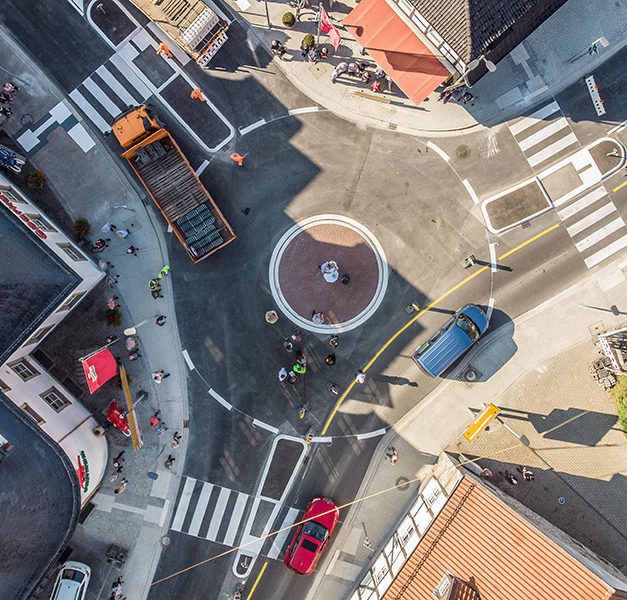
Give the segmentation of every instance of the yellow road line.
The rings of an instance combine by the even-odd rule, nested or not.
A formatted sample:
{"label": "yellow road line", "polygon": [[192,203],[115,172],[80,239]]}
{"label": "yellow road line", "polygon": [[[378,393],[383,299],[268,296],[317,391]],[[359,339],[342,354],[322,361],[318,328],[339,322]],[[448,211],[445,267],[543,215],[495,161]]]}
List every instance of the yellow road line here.
{"label": "yellow road line", "polygon": [[612,190],[612,192],[616,192],[617,191],[623,187],[627,185],[627,181],[624,182]]}
{"label": "yellow road line", "polygon": [[246,599],[246,600],[250,600],[262,576],[263,575],[268,563],[268,561],[266,561],[263,566],[251,589],[251,590]]}
{"label": "yellow road line", "polygon": [[[422,310],[389,338],[387,342],[382,346],[362,370],[365,373],[388,347],[409,327],[424,314],[433,308],[443,300],[476,277],[490,268],[490,265],[486,265],[464,279],[441,295]],[[512,249],[498,258],[499,261],[504,259],[559,227],[559,224],[555,224]],[[325,435],[332,421],[343,402],[354,386],[356,382],[353,380],[347,389],[341,396],[336,404],[323,429],[320,435]]]}

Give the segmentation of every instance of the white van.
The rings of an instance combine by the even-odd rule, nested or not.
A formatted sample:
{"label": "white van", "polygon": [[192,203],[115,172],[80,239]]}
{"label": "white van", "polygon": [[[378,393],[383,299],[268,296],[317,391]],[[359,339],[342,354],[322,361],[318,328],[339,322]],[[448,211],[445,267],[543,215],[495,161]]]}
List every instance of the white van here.
{"label": "white van", "polygon": [[84,600],[87,588],[90,580],[91,572],[90,567],[82,563],[74,561],[67,561],[62,567],[57,577],[51,598],[51,600]]}

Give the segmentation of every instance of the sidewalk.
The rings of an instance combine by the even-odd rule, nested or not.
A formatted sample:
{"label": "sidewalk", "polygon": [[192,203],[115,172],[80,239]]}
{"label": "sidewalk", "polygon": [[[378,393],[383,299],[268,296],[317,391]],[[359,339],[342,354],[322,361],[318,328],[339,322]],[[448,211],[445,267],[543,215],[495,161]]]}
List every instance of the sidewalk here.
{"label": "sidewalk", "polygon": [[[622,474],[627,466],[624,435],[614,423],[617,415],[611,397],[593,382],[587,368],[599,355],[594,343],[596,333],[626,325],[627,316],[581,308],[581,304],[606,308],[627,298],[627,260],[613,264],[485,337],[457,368],[459,374],[470,364],[479,374],[478,382],[473,384],[448,379],[404,417],[381,439],[356,497],[364,497],[417,478],[425,482],[442,449],[472,457],[491,456],[493,461],[479,460],[480,465],[494,470],[492,481],[561,528],[619,566],[627,562],[621,526],[626,516],[624,497],[627,485]],[[344,524],[333,546],[339,550],[326,556],[318,572],[327,575],[317,580],[308,597],[346,597],[366,574],[366,570],[415,497],[418,482],[355,504],[343,518]],[[526,436],[535,452],[521,444],[513,434],[496,421],[471,445],[460,436],[487,402],[502,408],[501,419],[518,434]],[[530,465],[537,477],[533,492],[521,485],[514,489],[498,475],[498,469],[514,471],[517,464]],[[585,416],[550,434],[549,430],[584,410],[592,411]],[[385,455],[390,447],[396,448],[400,457],[396,466],[389,463]],[[559,495],[567,498],[564,508],[557,510]],[[366,534],[375,552],[363,546]]]}
{"label": "sidewalk", "polygon": [[[112,465],[92,501],[96,508],[77,527],[69,544],[73,551],[69,559],[86,562],[92,569],[92,579],[86,596],[89,600],[103,597],[116,577],[123,575],[125,594],[150,584],[159,559],[162,537],[166,534],[171,508],[178,486],[177,474],[183,467],[187,431],[183,427],[188,414],[185,364],[181,355],[171,281],[177,274],[171,271],[169,278],[162,279],[163,299],[152,300],[147,284],[168,261],[161,217],[141,200],[148,195],[108,152],[101,139],[81,117],[5,31],[0,43],[4,68],[13,74],[22,89],[13,103],[13,116],[2,124],[5,132],[13,137],[51,111],[73,114],[61,123],[54,122],[39,138],[43,140],[28,157],[25,174],[37,167],[47,174],[47,185],[59,203],[58,214],[66,212],[69,218],[61,219],[66,224],[78,217],[86,217],[92,225],[90,239],[111,238],[109,248],[91,258],[112,263],[111,273],[119,276],[117,285],[109,287],[104,284],[83,300],[41,347],[55,358],[54,369],[66,373],[82,387],[85,380],[70,376],[76,371],[75,354],[104,345],[106,335],[116,335],[120,339],[110,348],[127,370],[134,399],[140,389],[148,391],[148,398],[138,405],[137,412],[144,434],[145,446],[135,454],[130,440],[113,428],[107,433],[111,460],[125,449],[122,476],[129,480],[124,494],[115,495],[113,491],[120,481],[110,482],[109,477],[115,470]],[[125,405],[122,393],[111,380],[93,395],[83,393],[81,400],[100,422],[104,422],[104,413],[111,399]],[[122,314],[122,326],[104,329],[102,317],[108,296],[118,296]],[[123,329],[138,327],[141,358],[129,363],[124,343]],[[105,561],[106,551],[112,543],[129,550],[126,563],[120,570]],[[159,408],[168,430],[160,439],[148,426],[148,419]],[[103,235],[101,228],[107,221],[131,233],[126,239],[119,239],[113,231]],[[151,372],[163,368],[172,374],[158,386],[152,381]],[[181,448],[170,448],[173,433],[178,430],[183,436]],[[172,470],[168,472],[163,463],[169,452],[177,458]],[[155,325],[156,314],[167,315],[167,324],[161,328]],[[69,134],[67,129],[77,124],[82,125],[82,133]],[[137,257],[125,252],[131,244],[140,249]],[[160,476],[154,481],[146,476],[150,470]],[[144,598],[149,593],[147,589],[133,597]],[[30,194],[34,202],[38,201],[37,192]]]}
{"label": "sidewalk", "polygon": [[[348,3],[336,3],[327,11],[340,31],[342,42],[335,52],[326,33],[320,34],[320,47],[329,48],[330,60],[313,64],[302,59],[299,48],[305,34],[317,35],[314,8],[304,8],[295,26],[288,29],[281,24],[284,12],[297,13],[287,2],[255,1],[244,12],[230,0],[228,5],[250,24],[253,33],[268,51],[272,40],[277,39],[286,46],[287,52],[283,60],[273,60],[295,86],[315,102],[351,121],[415,135],[442,136],[474,131],[503,122],[522,114],[591,72],[627,44],[627,6],[607,0],[590,3],[585,0],[571,0],[544,23],[497,65],[497,71],[486,75],[472,87],[474,101],[465,105],[451,101],[445,105],[438,101],[439,91],[434,92],[419,106],[414,106],[394,84],[378,95],[357,78],[342,75],[334,86],[331,82],[331,73],[339,62],[370,60],[360,54],[357,43],[341,25],[342,20],[355,7],[355,0]],[[572,57],[602,35],[609,41],[609,46],[593,56],[587,54],[571,63]],[[271,28],[267,22],[264,3],[267,7]]]}

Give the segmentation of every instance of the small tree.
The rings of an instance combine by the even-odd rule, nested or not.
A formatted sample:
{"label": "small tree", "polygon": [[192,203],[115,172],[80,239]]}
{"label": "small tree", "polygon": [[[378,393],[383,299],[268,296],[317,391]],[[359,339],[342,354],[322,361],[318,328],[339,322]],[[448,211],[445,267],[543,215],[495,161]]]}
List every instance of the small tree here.
{"label": "small tree", "polygon": [[313,35],[311,34],[306,34],[303,39],[303,44],[307,45],[310,48],[315,48],[315,39]]}
{"label": "small tree", "polygon": [[105,321],[107,326],[112,326],[119,327],[121,324],[121,314],[120,310],[116,308],[117,309],[107,309],[105,313]]}
{"label": "small tree", "polygon": [[289,27],[293,27],[296,22],[296,18],[292,12],[285,12],[282,18],[282,22],[284,26]]}
{"label": "small tree", "polygon": [[28,187],[36,189],[42,189],[46,182],[46,176],[41,170],[36,170],[32,172],[27,176],[27,183]]}
{"label": "small tree", "polygon": [[86,238],[89,234],[91,229],[91,225],[87,219],[83,217],[79,217],[74,221],[73,228],[73,233],[80,239]]}

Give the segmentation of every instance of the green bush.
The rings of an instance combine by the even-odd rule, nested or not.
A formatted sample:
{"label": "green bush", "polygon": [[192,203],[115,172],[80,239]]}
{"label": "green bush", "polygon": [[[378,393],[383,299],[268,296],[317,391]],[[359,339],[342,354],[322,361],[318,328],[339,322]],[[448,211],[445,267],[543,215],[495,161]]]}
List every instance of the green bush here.
{"label": "green bush", "polygon": [[315,39],[313,35],[311,34],[306,34],[303,39],[303,44],[307,45],[308,47],[313,48],[315,47]]}
{"label": "green bush", "polygon": [[296,19],[293,13],[291,12],[285,12],[282,18],[282,23],[287,27],[292,27],[296,23]]}
{"label": "green bush", "polygon": [[624,433],[627,435],[627,377],[623,376],[618,378],[618,382],[613,391],[616,404],[618,418],[620,426]]}
{"label": "green bush", "polygon": [[120,310],[116,308],[117,309],[107,309],[105,313],[105,320],[107,326],[112,326],[119,327],[121,324],[121,314]]}
{"label": "green bush", "polygon": [[87,237],[89,235],[91,228],[89,221],[86,218],[80,217],[74,221],[73,228],[73,233],[80,239]]}
{"label": "green bush", "polygon": [[32,172],[27,176],[27,183],[28,187],[36,189],[41,189],[44,187],[46,180],[46,176],[41,170],[36,170]]}

